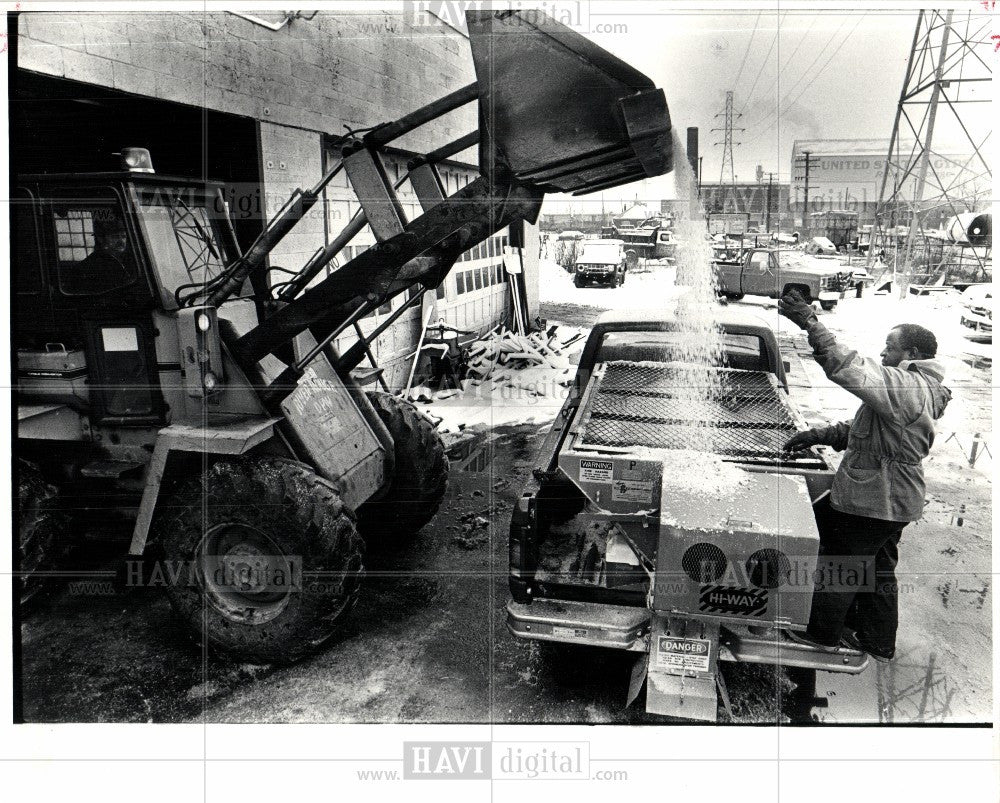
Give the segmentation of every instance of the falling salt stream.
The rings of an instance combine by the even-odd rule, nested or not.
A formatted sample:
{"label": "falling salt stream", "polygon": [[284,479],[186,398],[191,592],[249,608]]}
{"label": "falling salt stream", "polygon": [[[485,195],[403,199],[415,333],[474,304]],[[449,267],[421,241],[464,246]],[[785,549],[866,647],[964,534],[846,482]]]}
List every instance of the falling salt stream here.
{"label": "falling salt stream", "polygon": [[[675,285],[682,289],[678,294],[675,315],[679,327],[678,340],[673,359],[677,361],[673,392],[689,403],[689,409],[698,412],[690,418],[704,419],[705,423],[692,431],[692,442],[688,444],[689,449],[700,452],[711,452],[713,422],[719,417],[711,411],[722,410],[719,404],[724,394],[719,374],[711,367],[720,365],[723,352],[723,337],[718,315],[720,310],[717,293],[717,280],[712,260],[711,242],[706,238],[707,224],[704,210],[697,196],[696,180],[675,128],[673,136],[674,153],[678,155],[673,172],[677,198],[689,200],[689,214],[681,214],[675,224],[677,243],[675,260],[676,272]],[[706,460],[706,465],[717,465],[722,462],[716,456]]]}

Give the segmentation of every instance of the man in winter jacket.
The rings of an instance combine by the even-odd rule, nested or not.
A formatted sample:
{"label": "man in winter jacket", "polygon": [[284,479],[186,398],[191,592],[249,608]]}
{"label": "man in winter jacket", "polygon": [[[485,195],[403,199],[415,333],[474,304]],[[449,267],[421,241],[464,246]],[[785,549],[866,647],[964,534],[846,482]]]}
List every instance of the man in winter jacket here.
{"label": "man in winter jacket", "polygon": [[903,324],[889,331],[880,363],[840,344],[817,319],[813,308],[794,290],[779,300],[779,312],[806,331],[815,356],[828,378],[863,401],[853,420],[796,434],[783,447],[790,451],[823,444],[845,452],[828,497],[814,506],[820,533],[820,558],[811,616],[805,636],[790,633],[791,639],[830,647],[842,642],[884,662],[893,658],[898,617],[896,580],[897,546],[904,526],[922,517],[925,489],[922,462],[932,446],[935,434],[934,421],[941,417],[952,394],[942,384],[944,367],[934,359],[938,345],[932,332],[916,324]]}

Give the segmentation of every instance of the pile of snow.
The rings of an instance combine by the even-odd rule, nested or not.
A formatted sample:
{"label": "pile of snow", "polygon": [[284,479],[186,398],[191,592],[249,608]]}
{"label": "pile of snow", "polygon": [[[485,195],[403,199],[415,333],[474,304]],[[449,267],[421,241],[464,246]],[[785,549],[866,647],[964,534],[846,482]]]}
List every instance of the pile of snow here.
{"label": "pile of snow", "polygon": [[703,451],[685,449],[669,451],[669,456],[664,458],[664,473],[663,484],[664,490],[671,489],[677,491],[696,492],[707,497],[716,498],[733,494],[736,490],[749,481],[749,474],[732,463],[724,461],[721,456]]}
{"label": "pile of snow", "polygon": [[530,423],[544,423],[554,419],[564,403],[577,370],[570,358],[581,351],[585,342],[586,330],[559,324],[543,333],[519,335],[510,332],[494,333],[473,344],[470,350],[469,372],[461,388],[434,392],[423,386],[411,389],[410,398],[419,409],[437,422],[441,433],[453,433],[473,428]]}

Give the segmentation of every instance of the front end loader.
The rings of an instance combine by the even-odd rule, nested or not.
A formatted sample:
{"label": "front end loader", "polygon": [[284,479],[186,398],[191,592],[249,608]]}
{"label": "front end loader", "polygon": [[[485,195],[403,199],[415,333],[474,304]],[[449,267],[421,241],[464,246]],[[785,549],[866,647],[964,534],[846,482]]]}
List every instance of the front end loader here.
{"label": "front end loader", "polygon": [[[358,597],[365,546],[417,531],[432,519],[445,493],[448,466],[443,446],[431,422],[404,401],[385,393],[368,394],[351,378],[377,335],[426,291],[439,285],[461,254],[507,226],[536,221],[545,192],[587,193],[671,170],[670,122],[663,94],[645,77],[583,37],[535,13],[477,11],[466,14],[477,81],[407,116],[342,138],[339,159],[313,188],[295,193],[245,252],[237,246],[221,185],[157,175],[143,149],[125,149],[120,173],[20,176],[13,211],[16,311],[20,568],[23,597],[40,588],[38,570],[57,568],[72,526],[109,530],[119,519],[131,534],[123,578],[128,585],[162,585],[193,634],[216,650],[246,660],[293,661],[329,640]],[[344,170],[361,206],[353,220],[290,279],[271,287],[267,256],[319,199],[328,181]],[[479,129],[409,161],[407,177],[419,198],[423,214],[408,220],[383,165],[382,149],[405,133],[472,101],[479,105]],[[479,142],[479,178],[447,196],[435,164]],[[340,353],[332,344],[338,336],[392,297],[408,292],[412,297],[369,337]],[[366,224],[378,242],[316,283],[321,272]]]}

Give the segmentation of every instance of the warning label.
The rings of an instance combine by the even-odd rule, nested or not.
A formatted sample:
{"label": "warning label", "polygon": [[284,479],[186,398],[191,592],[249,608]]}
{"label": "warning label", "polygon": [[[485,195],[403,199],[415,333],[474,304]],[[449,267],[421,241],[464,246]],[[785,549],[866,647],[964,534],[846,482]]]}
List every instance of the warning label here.
{"label": "warning label", "polygon": [[553,636],[575,638],[586,638],[589,633],[588,629],[582,628],[574,628],[558,626],[553,626],[552,631]]}
{"label": "warning label", "polygon": [[613,484],[612,491],[612,500],[619,501],[646,503],[652,503],[654,483],[653,482],[633,480],[620,480],[616,479]]}
{"label": "warning label", "polygon": [[604,483],[612,483],[613,462],[611,461],[588,459],[580,459],[580,480],[584,481]]}
{"label": "warning label", "polygon": [[660,636],[658,640],[655,664],[657,668],[673,671],[679,671],[688,670],[702,672],[709,672],[710,650],[710,641],[702,639],[689,639]]}

